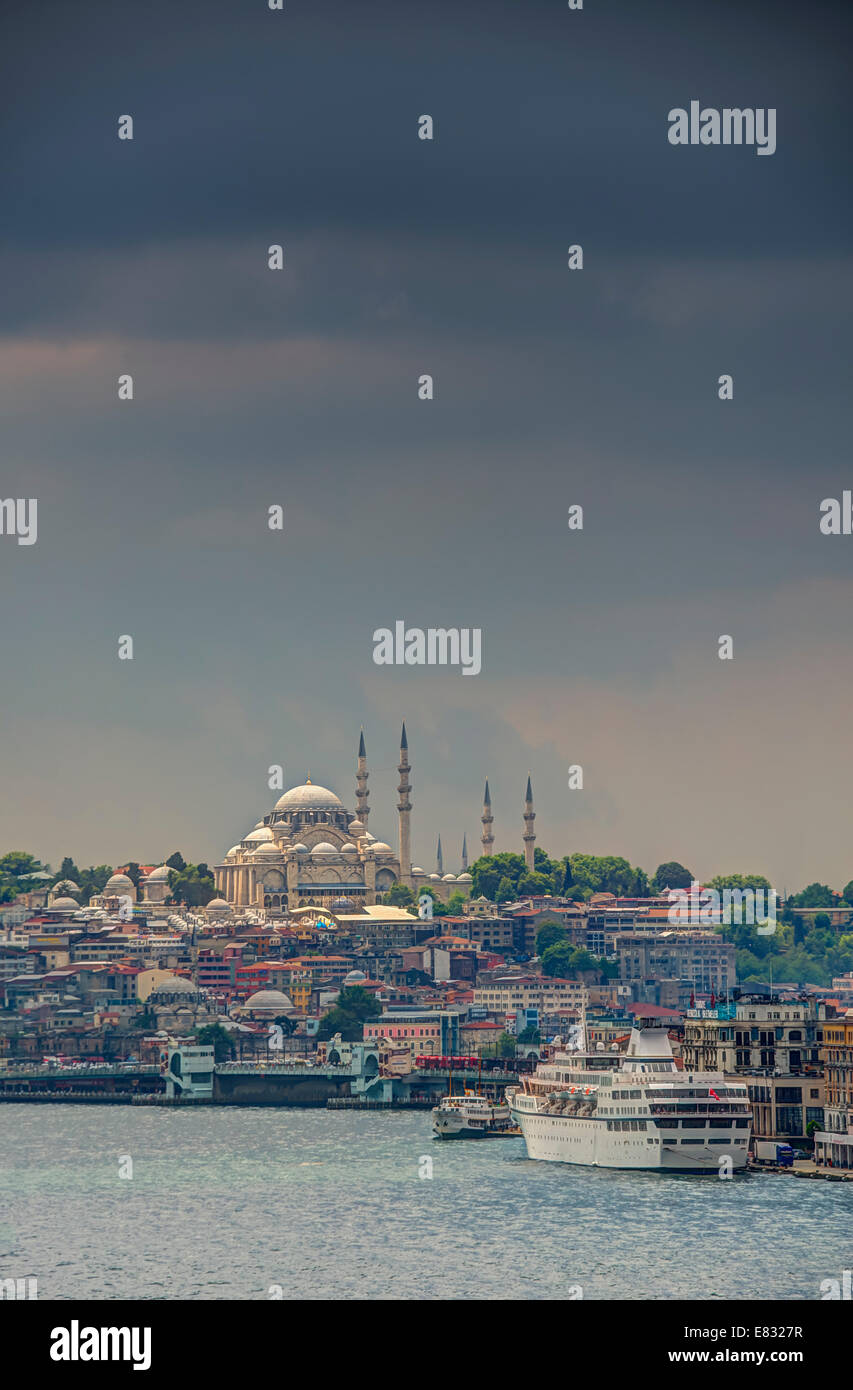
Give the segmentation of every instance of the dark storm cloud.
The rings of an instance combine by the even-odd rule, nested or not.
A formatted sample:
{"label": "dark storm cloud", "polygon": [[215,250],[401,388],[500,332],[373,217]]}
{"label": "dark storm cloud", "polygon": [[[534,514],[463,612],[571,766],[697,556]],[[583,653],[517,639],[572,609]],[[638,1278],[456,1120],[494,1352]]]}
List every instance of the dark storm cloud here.
{"label": "dark storm cloud", "polygon": [[[849,191],[843,178],[849,19],[833,4],[587,2],[581,15],[554,3],[289,3],[282,17],[257,0],[6,4],[0,66],[3,216],[0,222],[0,391],[5,431],[2,494],[40,498],[40,541],[28,551],[0,545],[3,624],[2,842],[91,859],[156,858],[176,847],[212,861],[267,808],[269,762],[347,792],[358,725],[366,723],[382,833],[393,841],[394,740],[407,713],[415,767],[415,859],[428,860],[437,827],[452,844],[473,831],[485,772],[500,803],[499,848],[517,846],[522,782],[532,765],[543,844],[658,860],[677,856],[701,873],[732,868],[849,879],[840,803],[853,772],[845,738],[850,561],[816,532],[818,499],[849,485],[846,340],[850,311]],[[371,665],[371,631],[397,619],[484,627],[484,674],[471,681]],[[691,101],[778,108],[778,150],[671,148],[667,111]],[[567,762],[586,764],[588,794],[567,796]],[[716,661],[716,636],[736,631],[734,672]],[[286,533],[273,538],[264,522],[269,503],[285,503]],[[422,371],[435,373],[436,401],[418,403],[414,384]],[[585,504],[585,533],[567,537],[566,506]],[[117,635],[137,637],[133,666],[116,662]],[[135,373],[134,403],[116,401],[116,375]],[[266,246],[285,243],[285,273],[265,269]],[[566,246],[584,243],[584,273],[566,272]],[[736,399],[721,406],[715,380],[732,371]],[[436,141],[415,139],[420,113],[436,117]],[[121,113],[137,121],[133,144],[115,138]]]}

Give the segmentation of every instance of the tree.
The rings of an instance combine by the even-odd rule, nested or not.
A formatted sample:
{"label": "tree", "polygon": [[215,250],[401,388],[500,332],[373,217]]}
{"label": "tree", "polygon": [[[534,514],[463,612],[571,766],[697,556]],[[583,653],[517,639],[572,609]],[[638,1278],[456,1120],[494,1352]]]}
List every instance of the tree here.
{"label": "tree", "polygon": [[541,1037],[539,1031],[531,1025],[523,1030],[518,1036],[518,1042],[524,1044],[531,1044],[538,1045],[541,1041]]}
{"label": "tree", "polygon": [[171,896],[174,901],[189,907],[204,907],[216,894],[214,879],[209,870],[204,875],[198,871],[207,865],[187,865],[184,870],[170,875],[171,885]]}
{"label": "tree", "polygon": [[498,904],[515,900],[517,895],[509,876],[505,876],[499,881],[495,899]]}
{"label": "tree", "polygon": [[411,907],[415,902],[415,896],[412,890],[406,885],[399,881],[394,883],[381,899],[384,904],[402,907]]}
{"label": "tree", "polygon": [[499,1058],[508,1059],[515,1057],[516,1053],[516,1038],[504,1031],[499,1037],[496,1044],[496,1053]]}
{"label": "tree", "polygon": [[382,1011],[373,995],[368,991],[359,986],[341,988],[336,1005],[321,1019],[317,1035],[320,1040],[328,1040],[336,1033],[340,1033],[344,1041],[360,1041],[363,1036],[363,1022],[374,1020],[380,1017]]}
{"label": "tree", "polygon": [[760,889],[769,890],[772,886],[767,878],[758,874],[736,874],[717,875],[706,886],[721,892],[725,889]]}
{"label": "tree", "polygon": [[656,892],[660,893],[667,888],[688,890],[693,882],[692,872],[676,861],[668,861],[659,865],[653,877],[652,883]]}
{"label": "tree", "polygon": [[849,906],[853,907],[853,879],[843,888],[842,896],[845,903]]}
{"label": "tree", "polygon": [[70,880],[79,884],[81,877],[81,872],[70,857],[64,857],[57,875],[55,882],[59,882]]}
{"label": "tree", "polygon": [[545,921],[540,924],[536,934],[536,952],[540,957],[545,950],[557,943],[567,939],[567,932],[565,927],[554,921]]}
{"label": "tree", "polygon": [[534,895],[539,896],[552,893],[554,885],[552,875],[543,872],[536,871],[520,874],[516,887],[516,893],[521,897]]}
{"label": "tree", "polygon": [[168,867],[173,868],[179,873],[183,873],[187,866],[180,852],[174,852],[165,862]]}
{"label": "tree", "polygon": [[214,1050],[214,1061],[218,1063],[227,1061],[233,1058],[235,1054],[235,1048],[233,1040],[228,1031],[218,1023],[214,1023],[195,1029],[195,1036],[199,1046],[212,1046]]}
{"label": "tree", "polygon": [[816,914],[814,920],[814,927],[819,930],[825,930],[831,928],[831,919],[827,913],[822,912]]}
{"label": "tree", "polygon": [[138,862],[132,861],[126,867],[124,871],[131,880],[135,888],[139,888],[140,866]]}
{"label": "tree", "polygon": [[571,857],[571,868],[575,883],[582,887],[586,898],[600,892],[610,892],[617,896],[644,897],[649,893],[648,877],[642,869],[632,867],[626,859],[614,856],[595,856],[578,854]]}
{"label": "tree", "polygon": [[814,881],[798,894],[791,896],[787,901],[794,907],[808,908],[823,907],[833,907],[836,903],[837,897],[828,886]]}

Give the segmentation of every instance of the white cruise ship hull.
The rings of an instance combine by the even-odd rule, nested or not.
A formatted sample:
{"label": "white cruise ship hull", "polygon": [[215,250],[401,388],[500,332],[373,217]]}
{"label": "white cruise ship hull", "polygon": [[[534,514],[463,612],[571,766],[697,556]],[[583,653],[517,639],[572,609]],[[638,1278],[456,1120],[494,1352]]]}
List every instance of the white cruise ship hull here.
{"label": "white cruise ship hull", "polygon": [[610,1131],[603,1120],[556,1116],[539,1113],[526,1113],[512,1105],[513,1118],[520,1127],[531,1159],[621,1169],[629,1169],[718,1172],[721,1157],[728,1156],[732,1162],[732,1170],[745,1168],[747,1160],[747,1143],[743,1142],[743,1130],[736,1136],[741,1142],[709,1145],[705,1140],[683,1144],[657,1130],[624,1133]]}

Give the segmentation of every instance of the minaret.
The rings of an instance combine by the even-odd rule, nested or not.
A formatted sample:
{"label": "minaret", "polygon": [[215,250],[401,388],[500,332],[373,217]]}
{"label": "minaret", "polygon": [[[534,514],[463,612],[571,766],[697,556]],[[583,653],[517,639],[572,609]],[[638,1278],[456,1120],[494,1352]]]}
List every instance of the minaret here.
{"label": "minaret", "polygon": [[481,819],[483,826],[481,840],[483,847],[483,853],[484,857],[490,857],[493,851],[494,839],[492,828],[494,818],[491,811],[491,803],[488,779],[485,784],[483,811]]}
{"label": "minaret", "polygon": [[437,848],[437,871],[439,875],[443,875],[443,859],[440,834],[439,833]]}
{"label": "minaret", "polygon": [[534,850],[536,837],[533,825],[535,814],[533,807],[533,797],[530,776],[528,777],[525,799],[525,809],[523,818],[525,826],[523,837],[526,866],[528,870],[533,871],[535,861]]}
{"label": "minaret", "polygon": [[400,750],[400,762],[397,769],[400,775],[400,782],[398,786],[399,799],[398,803],[399,823],[400,881],[408,887],[412,887],[411,869],[410,824],[411,802],[409,798],[411,787],[409,780],[410,766],[408,756],[408,747],[405,722],[402,727]]}
{"label": "minaret", "polygon": [[363,729],[362,726],[359,745],[357,768],[357,788],[356,792],[357,810],[357,816],[367,832],[368,826],[369,807],[368,803],[369,793],[367,788],[368,774],[366,766],[366,753]]}
{"label": "minaret", "polygon": [[465,833],[463,833],[462,860],[462,868],[465,873],[468,869],[468,865],[467,842]]}

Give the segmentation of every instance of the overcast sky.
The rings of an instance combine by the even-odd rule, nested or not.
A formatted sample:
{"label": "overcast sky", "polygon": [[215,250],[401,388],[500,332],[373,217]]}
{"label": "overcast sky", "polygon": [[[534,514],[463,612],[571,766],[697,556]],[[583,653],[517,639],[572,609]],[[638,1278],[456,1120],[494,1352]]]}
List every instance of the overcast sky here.
{"label": "overcast sky", "polygon": [[[276,14],[261,0],[90,0],[7,4],[0,43],[0,398],[4,438],[0,496],[39,499],[37,545],[1,536],[0,849],[25,848],[53,862],[158,862],[173,850],[214,863],[274,802],[266,769],[282,763],[287,786],[311,776],[353,805],[359,726],[368,740],[373,833],[396,844],[396,763],[401,719],[410,731],[414,861],[431,871],[440,830],[447,869],[458,871],[463,830],[476,857],[483,781],[491,780],[497,849],[521,849],[524,779],[533,776],[538,843],[550,852],[619,853],[649,870],[674,857],[696,873],[765,872],[779,888],[853,879],[850,825],[853,538],[819,533],[819,503],[853,485],[849,453],[851,266],[848,160],[850,21],[840,3],[590,0],[576,13],[560,1],[291,0]],[[374,665],[372,632],[396,622],[482,628],[482,673]],[[777,109],[777,149],[670,146],[667,113],[696,99],[704,105]],[[285,245],[284,271],[267,269],[269,244]],[[136,398],[118,401],[117,376],[130,372]],[[435,376],[435,400],[418,400],[420,374]],[[584,245],[584,270],[566,269],[571,243]],[[734,400],[717,399],[719,374],[733,374]],[[284,532],[267,529],[272,504],[285,506]],[[568,530],[567,508],[584,506],[584,531]],[[734,661],[718,660],[719,635],[734,636]],[[116,138],[121,114],[134,116],[134,141]],[[568,765],[583,766],[584,790],[568,790]],[[422,113],[436,122],[433,142],[416,138]],[[134,660],[117,659],[122,634],[134,637]]]}

